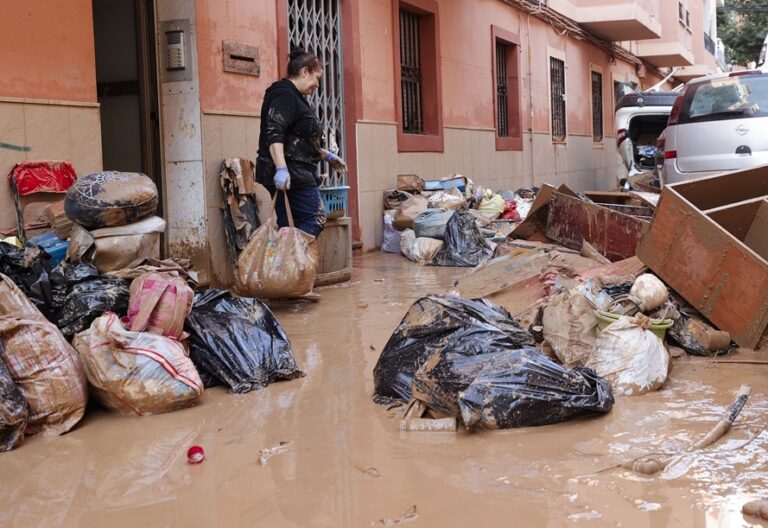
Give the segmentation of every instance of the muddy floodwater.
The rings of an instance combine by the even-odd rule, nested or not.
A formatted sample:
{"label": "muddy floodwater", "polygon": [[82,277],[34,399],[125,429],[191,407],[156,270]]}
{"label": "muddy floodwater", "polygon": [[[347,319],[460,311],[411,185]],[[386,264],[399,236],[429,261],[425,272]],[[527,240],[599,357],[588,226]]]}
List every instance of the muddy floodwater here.
{"label": "muddy floodwater", "polygon": [[[543,427],[479,433],[398,432],[399,409],[389,410],[372,402],[372,370],[385,343],[413,301],[424,294],[444,292],[469,270],[420,267],[398,256],[372,254],[356,258],[352,283],[320,290],[322,302],[277,306],[274,311],[290,337],[298,363],[308,376],[243,395],[233,395],[220,388],[208,389],[200,406],[164,415],[135,418],[118,417],[92,407],[76,430],[57,438],[31,438],[14,452],[0,454],[0,526],[37,527],[77,526],[100,527],[357,527],[390,525],[399,519],[407,527],[535,527],[539,526],[710,527],[760,526],[760,522],[739,513],[743,502],[768,496],[768,425],[767,365],[713,364],[713,360],[689,356],[674,360],[670,378],[660,391],[640,397],[617,397],[613,410],[605,415]],[[658,476],[649,477],[610,467],[649,452],[680,453],[716,423],[741,383],[752,384],[753,393],[731,432],[707,450],[679,459]],[[205,448],[206,461],[198,465],[187,464],[186,451],[193,443]],[[767,353],[740,352],[728,359],[768,359]],[[287,442],[260,459],[260,450]]]}

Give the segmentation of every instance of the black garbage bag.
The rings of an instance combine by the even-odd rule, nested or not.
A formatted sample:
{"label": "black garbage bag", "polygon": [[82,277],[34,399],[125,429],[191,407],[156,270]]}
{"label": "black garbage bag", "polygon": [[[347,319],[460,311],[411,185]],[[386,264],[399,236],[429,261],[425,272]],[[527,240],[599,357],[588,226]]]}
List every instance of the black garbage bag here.
{"label": "black garbage bag", "polygon": [[411,307],[385,346],[373,371],[375,388],[374,400],[383,403],[399,400],[408,401],[412,394],[412,385],[416,371],[434,354],[440,354],[448,351],[468,357],[500,350],[514,350],[535,345],[531,334],[514,321],[508,312],[484,299],[469,300],[456,296],[429,296],[418,300]]}
{"label": "black garbage bag", "polygon": [[466,210],[462,209],[456,211],[447,224],[445,232],[444,244],[430,264],[435,266],[460,267],[473,267],[490,258],[493,254],[493,250],[477,226],[473,215]]}
{"label": "black garbage bag", "polygon": [[232,393],[243,393],[263,388],[277,380],[289,380],[305,375],[296,364],[287,335],[268,307],[256,298],[233,296],[228,290],[210,290],[197,294],[190,313],[184,326],[189,334],[190,356],[207,387],[215,379],[229,386]]}
{"label": "black garbage bag", "polygon": [[467,428],[497,429],[545,425],[561,422],[580,415],[595,413],[605,413],[611,410],[614,402],[609,381],[597,376],[593,369],[583,368],[567,369],[535,350],[500,351],[482,368],[466,390],[459,395],[459,405],[463,422]]}
{"label": "black garbage bag", "polygon": [[15,383],[1,353],[0,354],[0,452],[12,450],[23,442],[28,416],[27,402],[21,390]]}
{"label": "black garbage bag", "polygon": [[26,247],[22,249],[7,243],[0,242],[0,272],[9,277],[46,317],[50,318],[53,307],[52,288],[49,276],[52,268],[49,256],[40,247]]}
{"label": "black garbage bag", "polygon": [[122,278],[104,276],[94,266],[83,263],[70,264],[62,263],[51,271],[51,282],[53,286],[53,300],[55,308],[50,320],[57,325],[67,339],[71,340],[75,334],[90,327],[91,323],[106,312],[113,312],[121,316],[126,315],[128,309],[130,281]]}

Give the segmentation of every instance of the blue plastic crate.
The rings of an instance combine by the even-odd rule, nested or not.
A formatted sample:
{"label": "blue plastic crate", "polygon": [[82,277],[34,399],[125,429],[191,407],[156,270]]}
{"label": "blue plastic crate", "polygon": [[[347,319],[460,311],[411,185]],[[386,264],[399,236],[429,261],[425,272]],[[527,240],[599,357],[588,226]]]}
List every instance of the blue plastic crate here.
{"label": "blue plastic crate", "polygon": [[320,194],[325,206],[326,215],[330,218],[344,217],[348,209],[348,186],[341,186],[337,187],[320,188]]}
{"label": "blue plastic crate", "polygon": [[51,264],[54,266],[58,265],[65,257],[69,246],[69,242],[60,238],[53,231],[49,231],[33,237],[29,239],[30,242],[42,248],[51,258]]}

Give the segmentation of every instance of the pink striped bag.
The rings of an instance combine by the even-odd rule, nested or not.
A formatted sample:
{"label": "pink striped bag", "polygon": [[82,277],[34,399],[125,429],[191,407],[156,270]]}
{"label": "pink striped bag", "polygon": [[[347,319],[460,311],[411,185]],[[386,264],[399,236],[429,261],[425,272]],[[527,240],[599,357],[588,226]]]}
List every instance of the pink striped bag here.
{"label": "pink striped bag", "polygon": [[186,338],[183,328],[185,320],[191,309],[194,294],[183,278],[167,273],[150,272],[141,275],[132,281],[130,288],[130,297],[126,322],[129,329],[135,332],[147,332],[179,340]]}

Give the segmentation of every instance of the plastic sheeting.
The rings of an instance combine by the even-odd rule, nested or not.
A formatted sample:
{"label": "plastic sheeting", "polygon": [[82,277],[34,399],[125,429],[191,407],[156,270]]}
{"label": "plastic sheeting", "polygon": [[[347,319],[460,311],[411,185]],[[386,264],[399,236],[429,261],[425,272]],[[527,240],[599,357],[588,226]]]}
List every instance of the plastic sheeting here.
{"label": "plastic sheeting", "polygon": [[50,258],[41,248],[32,248],[28,247],[21,249],[6,243],[0,243],[0,272],[10,278],[38,309],[46,316],[50,316],[53,303],[52,291],[49,276],[51,271]]}
{"label": "plastic sheeting", "polygon": [[466,210],[459,210],[454,213],[447,225],[444,240],[444,245],[432,261],[432,265],[441,266],[474,267],[492,257],[493,249],[481,233],[475,222],[474,216]]}
{"label": "plastic sheeting", "polygon": [[12,450],[23,442],[28,416],[27,403],[20,389],[16,385],[4,360],[0,356],[0,452]]}
{"label": "plastic sheeting", "polygon": [[418,300],[411,307],[385,346],[374,369],[375,400],[382,402],[393,400],[408,401],[412,394],[412,385],[416,371],[432,356],[447,351],[465,356],[473,356],[500,350],[518,349],[535,345],[532,336],[511,318],[507,311],[485,300],[469,300],[456,296],[429,296]]}
{"label": "plastic sheeting", "polygon": [[262,388],[277,380],[289,380],[305,375],[296,364],[287,335],[268,307],[257,299],[248,297],[236,297],[226,290],[209,290],[196,296],[191,312],[187,318],[186,329],[189,334],[190,356],[209,386],[212,378],[229,386],[232,392],[243,393]]}
{"label": "plastic sheeting", "polygon": [[90,329],[77,335],[75,339],[75,345],[80,353],[93,394],[103,406],[113,412],[128,415],[160,414],[192,406],[198,403],[203,394],[203,384],[194,366],[181,343],[173,339],[145,332],[132,332],[125,329],[115,313],[107,313],[94,321]]}
{"label": "plastic sheeting", "polygon": [[413,222],[413,227],[416,237],[424,237],[442,240],[444,239],[448,223],[455,213],[453,210],[433,209],[429,209],[416,217]]}
{"label": "plastic sheeting", "polygon": [[459,405],[462,418],[467,428],[497,429],[545,425],[561,422],[580,415],[610,412],[614,402],[609,382],[597,376],[591,369],[585,368],[566,369],[535,350],[503,351],[493,355],[467,388],[459,395]]}

